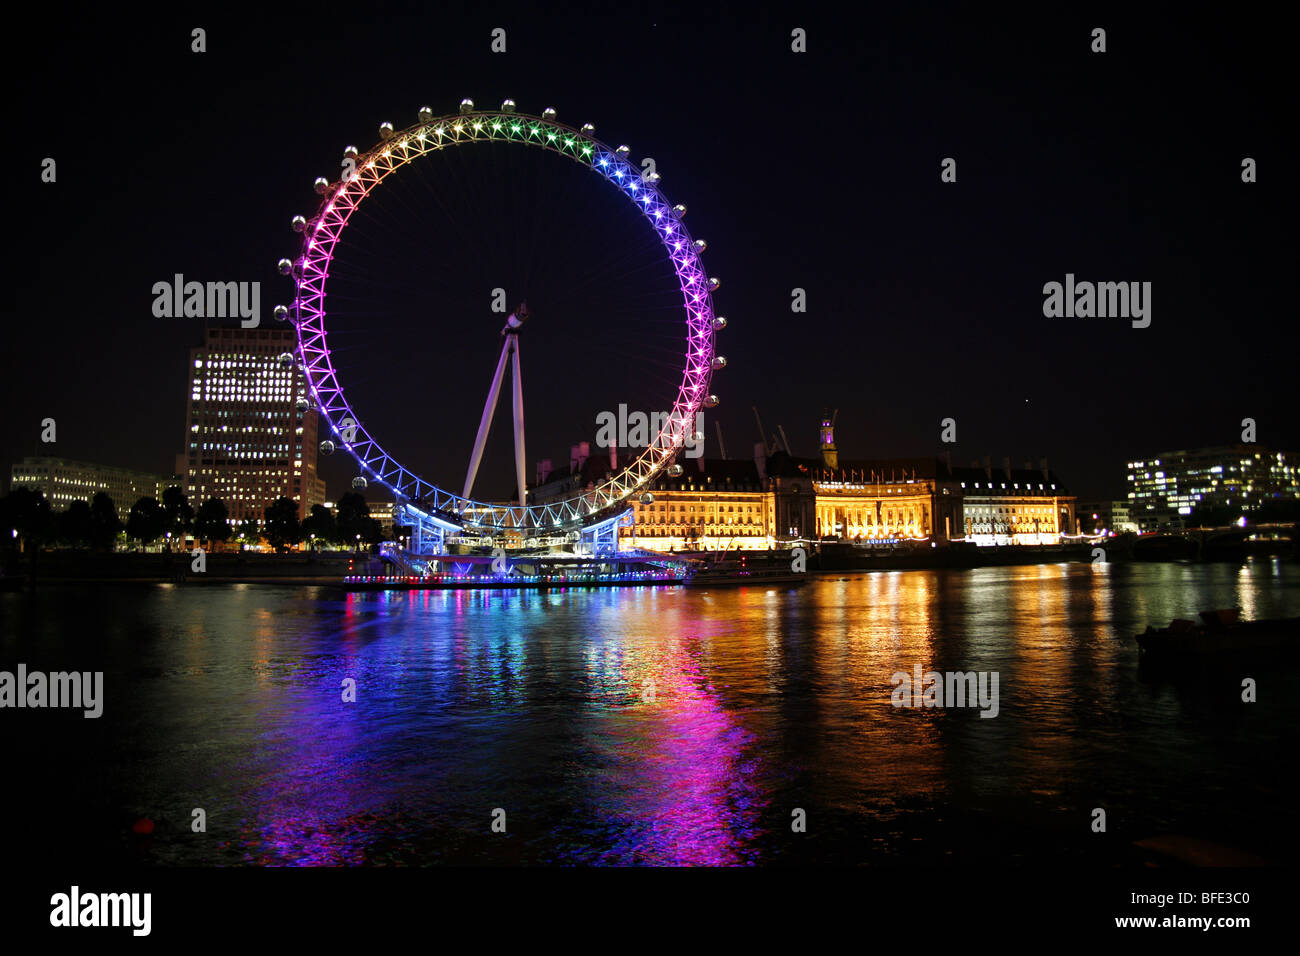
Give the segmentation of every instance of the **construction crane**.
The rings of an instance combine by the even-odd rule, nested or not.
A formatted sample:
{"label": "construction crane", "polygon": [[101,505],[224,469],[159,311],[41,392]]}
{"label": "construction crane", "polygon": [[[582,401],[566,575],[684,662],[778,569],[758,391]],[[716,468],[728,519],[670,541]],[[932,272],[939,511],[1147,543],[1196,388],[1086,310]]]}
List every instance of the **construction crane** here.
{"label": "construction crane", "polygon": [[771,455],[774,451],[783,448],[789,455],[790,451],[782,426],[778,426],[779,436],[775,433],[769,438],[765,431],[756,402],[752,406],[760,437],[766,454]]}

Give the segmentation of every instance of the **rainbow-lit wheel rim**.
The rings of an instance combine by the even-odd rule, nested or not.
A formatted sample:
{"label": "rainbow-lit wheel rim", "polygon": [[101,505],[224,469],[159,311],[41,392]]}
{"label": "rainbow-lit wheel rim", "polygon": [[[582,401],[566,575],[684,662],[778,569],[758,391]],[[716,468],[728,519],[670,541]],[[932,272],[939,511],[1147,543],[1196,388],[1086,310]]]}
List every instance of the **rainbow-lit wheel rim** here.
{"label": "rainbow-lit wheel rim", "polygon": [[[643,178],[640,168],[627,161],[627,147],[613,149],[594,139],[590,125],[577,130],[556,122],[550,109],[540,118],[508,110],[478,111],[466,100],[456,116],[433,117],[427,108],[420,110],[420,123],[396,133],[385,123],[380,144],[356,156],[356,175],[349,180],[316,181],[323,200],[313,219],[294,221],[305,237],[301,255],[289,267],[298,291],[288,315],[298,329],[299,353],[316,407],[335,438],[358,462],[363,476],[388,488],[398,500],[418,501],[422,509],[464,527],[482,531],[573,530],[602,519],[669,467],[694,427],[696,414],[709,399],[708,387],[715,361],[714,334],[726,321],[714,318],[711,291],[717,285],[705,275],[700,258],[704,243],[693,241],[680,219],[685,207],[674,208],[662,195],[655,177]],[[563,155],[593,170],[614,185],[640,209],[668,250],[681,286],[688,325],[688,344],[682,382],[667,423],[639,456],[596,488],[554,503],[520,506],[478,501],[449,493],[404,468],[383,450],[348,403],[331,360],[325,329],[325,288],[333,252],[352,214],[385,177],[425,154],[458,145],[489,141],[525,143]]]}

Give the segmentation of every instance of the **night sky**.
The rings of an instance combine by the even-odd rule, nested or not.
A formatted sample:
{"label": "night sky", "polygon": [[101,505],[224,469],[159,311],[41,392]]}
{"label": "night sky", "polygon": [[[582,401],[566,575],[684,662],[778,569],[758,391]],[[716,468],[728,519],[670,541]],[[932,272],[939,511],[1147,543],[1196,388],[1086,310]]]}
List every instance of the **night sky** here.
{"label": "night sky", "polygon": [[[117,10],[72,18],[45,6],[9,42],[35,55],[9,59],[11,221],[0,467],[42,453],[170,473],[184,437],[187,349],[198,343],[201,320],[154,318],[152,286],[178,273],[200,281],[261,281],[263,323],[292,294],[274,264],[299,249],[289,218],[316,210],[315,177],[336,178],[344,145],[372,146],[381,121],[409,127],[423,104],[450,115],[464,96],[489,109],[511,96],[524,114],[554,106],[564,124],[595,123],[597,139],[655,159],[667,198],[688,205],[687,226],[710,243],[703,262],[722,282],[714,307],[730,321],[717,346],[730,362],[712,381],[729,456],[747,457],[757,436],[750,405],[757,400],[769,431],[783,425],[796,455],[815,455],[821,409],[836,407],[842,458],[952,454],[954,464],[1046,457],[1077,495],[1121,496],[1129,456],[1240,440],[1242,418],[1255,418],[1262,445],[1300,449],[1293,408],[1296,177],[1290,35],[1266,12],[1153,15],[1091,4],[1002,18],[986,9],[811,14],[804,3],[754,9],[566,6],[545,17],[475,4],[432,12],[375,3],[241,16],[224,7],[149,15]],[[537,316],[522,340],[530,465],[594,434],[598,410],[665,405],[674,392],[685,325],[672,275],[648,225],[602,179],[541,151],[484,143],[432,158],[353,220],[328,289],[332,342],[350,399],[389,453],[457,492],[501,342],[489,290],[527,297]],[[1070,274],[1080,280],[1152,282],[1152,326],[1136,330],[1123,318],[1044,318],[1042,285]],[[508,406],[502,404],[479,491],[509,494]],[[337,455],[325,473],[335,498],[352,472]],[[940,443],[940,420],[957,419],[957,444]],[[1107,29],[1107,53],[1089,52],[1093,27]],[[792,28],[807,30],[808,53],[790,52]],[[940,182],[942,158],[957,159],[957,183]],[[1241,182],[1242,158],[1258,161],[1258,183]],[[207,53],[190,52],[192,28],[207,30]],[[490,52],[492,28],[507,30],[507,53]],[[57,183],[39,181],[44,157],[57,159]],[[44,417],[57,420],[57,443],[39,441]],[[792,288],[806,289],[807,313],[791,313]],[[713,417],[706,418],[709,456],[717,455]]]}

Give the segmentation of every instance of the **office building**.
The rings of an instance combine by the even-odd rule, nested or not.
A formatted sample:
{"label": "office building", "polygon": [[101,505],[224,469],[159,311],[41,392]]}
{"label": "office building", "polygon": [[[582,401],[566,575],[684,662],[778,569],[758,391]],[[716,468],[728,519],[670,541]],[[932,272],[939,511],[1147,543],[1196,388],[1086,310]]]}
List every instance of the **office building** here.
{"label": "office building", "polygon": [[1182,528],[1197,509],[1228,509],[1246,516],[1268,503],[1300,498],[1300,454],[1293,452],[1273,452],[1254,443],[1167,452],[1127,462],[1128,499],[1132,520],[1144,531]]}
{"label": "office building", "polygon": [[325,503],[324,481],[317,475],[318,413],[310,407],[305,374],[295,357],[296,335],[292,329],[207,328],[203,344],[191,350],[189,359],[190,381],[185,451],[177,460],[193,508],[212,497],[223,499],[233,524],[250,519],[262,522],[265,508],[282,496],[298,502],[300,518],[308,515],[312,504]]}
{"label": "office building", "polygon": [[163,491],[171,484],[181,483],[173,477],[112,466],[59,458],[37,456],[26,458],[12,466],[10,488],[26,487],[42,491],[53,511],[63,511],[76,500],[90,502],[98,492],[106,492],[113,501],[120,520],[125,523],[131,508],[139,499],[152,496],[161,501]]}

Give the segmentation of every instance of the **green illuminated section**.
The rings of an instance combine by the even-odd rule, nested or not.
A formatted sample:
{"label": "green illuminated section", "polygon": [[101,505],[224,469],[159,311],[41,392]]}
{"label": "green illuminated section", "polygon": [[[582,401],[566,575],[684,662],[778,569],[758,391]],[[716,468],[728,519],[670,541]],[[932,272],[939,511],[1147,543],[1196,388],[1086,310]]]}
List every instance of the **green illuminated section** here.
{"label": "green illuminated section", "polygon": [[402,153],[402,161],[410,160],[410,152],[423,152],[427,147],[420,145],[432,141],[435,148],[450,143],[483,137],[535,143],[565,154],[595,168],[595,142],[577,135],[571,130],[546,120],[530,119],[523,120],[512,114],[485,113],[465,115],[454,118],[449,117],[433,120],[399,140],[395,145]]}

